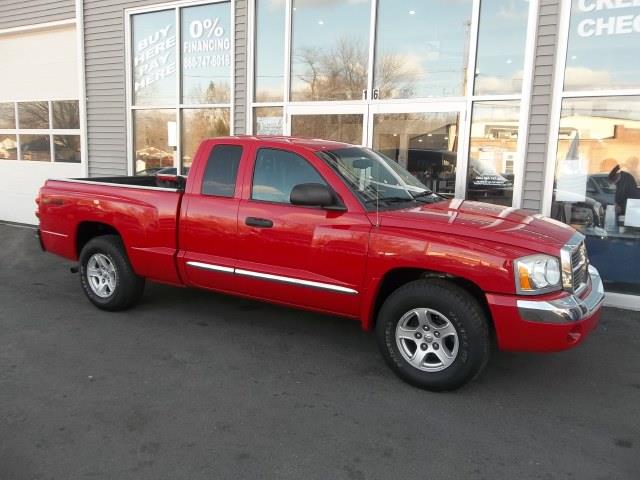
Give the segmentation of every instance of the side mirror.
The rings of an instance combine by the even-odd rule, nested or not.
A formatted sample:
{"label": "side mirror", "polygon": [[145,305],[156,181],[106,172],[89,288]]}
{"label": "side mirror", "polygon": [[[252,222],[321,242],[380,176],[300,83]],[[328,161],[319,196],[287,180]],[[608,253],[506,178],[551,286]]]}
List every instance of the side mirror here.
{"label": "side mirror", "polygon": [[318,207],[330,210],[344,211],[347,209],[337,201],[332,191],[326,185],[315,183],[297,184],[292,190],[290,196],[290,203],[293,205]]}

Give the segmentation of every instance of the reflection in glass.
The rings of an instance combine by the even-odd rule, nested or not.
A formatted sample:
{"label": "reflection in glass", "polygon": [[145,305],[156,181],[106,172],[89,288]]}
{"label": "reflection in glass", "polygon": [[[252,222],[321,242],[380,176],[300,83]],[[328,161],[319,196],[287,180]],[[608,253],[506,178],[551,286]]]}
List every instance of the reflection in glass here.
{"label": "reflection in glass", "polygon": [[489,101],[473,103],[471,123],[471,132],[467,178],[467,199],[508,206],[512,206],[514,171],[517,160],[517,148],[519,117],[519,101]]}
{"label": "reflection in glass", "polygon": [[462,95],[464,91],[468,56],[472,7],[472,0],[458,0],[454,3],[437,0],[379,0],[378,7],[375,55],[375,71],[374,86],[380,91],[380,99],[452,96]]}
{"label": "reflection in glass", "polygon": [[588,1],[573,0],[571,10],[564,86],[564,90],[591,90],[629,88],[640,88],[640,64],[638,60],[640,53],[640,8],[638,2]]}
{"label": "reflection in glass", "polygon": [[482,0],[481,5],[476,63],[474,92],[476,95],[517,93],[521,92],[529,4],[529,0],[514,0],[507,2],[503,0]]}
{"label": "reflection in glass", "polygon": [[54,162],[76,163],[80,163],[81,159],[80,146],[80,135],[54,135]]}
{"label": "reflection in glass", "polygon": [[14,103],[0,103],[0,129],[16,129],[15,113]]}
{"label": "reflection in glass", "polygon": [[[559,125],[552,217],[569,224],[586,235],[590,260],[601,273],[607,290],[628,293],[640,294],[640,189],[638,185],[640,178],[640,96],[613,97],[565,98],[562,103],[560,126]],[[609,174],[615,166],[620,166],[620,177],[615,184],[609,180]]]}
{"label": "reflection in glass", "polygon": [[176,43],[175,10],[170,10],[140,14],[132,16],[132,45],[131,49],[133,78],[133,105],[164,105],[176,103]]}
{"label": "reflection in glass", "polygon": [[232,58],[231,53],[231,25],[230,2],[224,2],[181,9],[181,18],[182,85],[182,100],[183,104],[229,103],[230,99],[231,67]]}
{"label": "reflection in glass", "polygon": [[17,160],[17,146],[16,135],[0,134],[0,160]]}
{"label": "reflection in glass", "polygon": [[358,145],[362,145],[363,125],[363,115],[359,114],[321,114],[317,115],[292,115],[291,120],[291,135],[300,137],[317,138],[342,142]]}
{"label": "reflection in glass", "polygon": [[307,160],[295,153],[286,151],[267,148],[259,148],[256,157],[252,185],[251,198],[255,200],[289,204],[292,190],[298,184],[313,183],[325,185],[325,181],[315,169],[311,166]]}
{"label": "reflection in glass", "polygon": [[79,103],[76,99],[71,101],[52,101],[52,113],[53,129],[80,129],[79,116]]}
{"label": "reflection in glass", "polygon": [[216,108],[214,109],[186,109],[182,110],[182,165],[185,170],[191,166],[193,159],[199,145],[203,139],[229,135],[230,129],[230,112],[229,108]]}
{"label": "reflection in glass", "polygon": [[169,122],[176,122],[175,110],[169,109],[154,109],[152,110],[134,110],[133,115],[135,170],[136,174],[151,169],[158,169],[174,166],[174,147],[168,146],[168,134]]}
{"label": "reflection in glass", "polygon": [[361,99],[363,90],[367,88],[368,49],[370,17],[370,0],[362,0],[346,2],[338,2],[334,0],[293,0],[291,76],[291,101],[340,100]]}
{"label": "reflection in glass", "polygon": [[260,107],[254,109],[254,127],[253,132],[257,135],[283,135],[283,111],[282,107]]}
{"label": "reflection in glass", "polygon": [[281,0],[257,0],[256,5],[256,27],[255,50],[255,102],[283,101],[284,75],[284,43],[285,21],[285,2]]}
{"label": "reflection in glass", "polygon": [[19,137],[22,160],[31,161],[51,161],[50,150],[50,135],[20,135]]}
{"label": "reflection in glass", "polygon": [[48,102],[44,101],[39,102],[18,102],[18,121],[20,129],[49,129],[49,109]]}
{"label": "reflection in glass", "polygon": [[431,190],[440,194],[453,195],[455,191],[455,182],[457,159],[459,116],[458,112],[447,112],[443,113],[410,113],[376,114],[373,121],[373,148],[399,163]]}

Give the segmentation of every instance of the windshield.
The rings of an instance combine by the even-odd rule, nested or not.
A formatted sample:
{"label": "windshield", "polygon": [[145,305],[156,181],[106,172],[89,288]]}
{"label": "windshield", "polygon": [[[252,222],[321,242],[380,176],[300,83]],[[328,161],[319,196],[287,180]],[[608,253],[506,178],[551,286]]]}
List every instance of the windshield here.
{"label": "windshield", "polygon": [[388,208],[394,205],[417,203],[432,203],[443,199],[432,192],[416,178],[399,164],[380,153],[366,148],[358,147],[347,147],[345,148],[317,152],[318,156],[330,165],[343,179],[347,185],[361,201],[369,211],[378,208]]}

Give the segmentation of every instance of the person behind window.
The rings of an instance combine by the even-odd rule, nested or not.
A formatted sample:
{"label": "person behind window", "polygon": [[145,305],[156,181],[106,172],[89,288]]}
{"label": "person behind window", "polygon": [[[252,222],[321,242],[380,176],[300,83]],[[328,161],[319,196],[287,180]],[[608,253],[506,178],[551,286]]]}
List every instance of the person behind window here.
{"label": "person behind window", "polygon": [[616,214],[625,215],[627,200],[630,199],[640,199],[640,190],[637,185],[636,179],[629,173],[621,170],[620,166],[616,165],[609,174],[608,178],[610,183],[616,186],[615,201]]}

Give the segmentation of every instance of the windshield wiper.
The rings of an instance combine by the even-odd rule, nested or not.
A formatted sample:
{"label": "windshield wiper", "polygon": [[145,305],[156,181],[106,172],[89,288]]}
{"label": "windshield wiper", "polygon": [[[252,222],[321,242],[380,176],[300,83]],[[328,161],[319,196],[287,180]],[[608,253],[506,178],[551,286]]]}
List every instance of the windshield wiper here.
{"label": "windshield wiper", "polygon": [[368,199],[364,202],[370,204],[370,203],[381,202],[389,204],[395,203],[408,202],[412,202],[416,200],[414,198],[400,197],[381,197],[377,198]]}
{"label": "windshield wiper", "polygon": [[428,190],[423,191],[417,194],[413,195],[413,197],[416,201],[420,201],[422,203],[432,203],[441,199],[441,196],[432,191]]}

